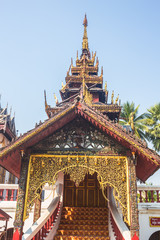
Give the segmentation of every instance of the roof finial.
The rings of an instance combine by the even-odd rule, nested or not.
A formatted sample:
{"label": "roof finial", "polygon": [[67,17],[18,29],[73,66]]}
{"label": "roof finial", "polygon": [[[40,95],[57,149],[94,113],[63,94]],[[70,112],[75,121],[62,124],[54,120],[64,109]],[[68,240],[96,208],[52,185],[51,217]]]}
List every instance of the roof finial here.
{"label": "roof finial", "polygon": [[56,95],[55,94],[54,92],[54,99],[55,97],[56,106],[58,103],[58,99]]}
{"label": "roof finial", "polygon": [[88,23],[87,18],[85,13],[85,17],[83,23],[84,27],[84,31],[83,40],[82,47],[83,49],[87,49],[88,51],[88,43],[87,30]]}
{"label": "roof finial", "polygon": [[86,14],[85,13],[84,22],[83,20],[83,24],[86,28],[88,25],[88,23]]}
{"label": "roof finial", "polygon": [[111,100],[111,104],[114,104],[114,91],[112,91]]}
{"label": "roof finial", "polygon": [[78,49],[77,51],[77,61],[78,59]]}
{"label": "roof finial", "polygon": [[44,90],[44,94],[45,104],[45,109],[49,108],[48,107],[46,95],[46,90]]}

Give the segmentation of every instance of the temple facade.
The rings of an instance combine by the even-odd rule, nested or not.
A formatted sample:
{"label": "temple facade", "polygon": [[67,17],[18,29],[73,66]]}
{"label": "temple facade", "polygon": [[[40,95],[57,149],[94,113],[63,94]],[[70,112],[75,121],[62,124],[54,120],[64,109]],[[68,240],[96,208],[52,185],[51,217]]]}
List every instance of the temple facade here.
{"label": "temple facade", "polygon": [[[108,97],[107,83],[103,90],[103,67],[99,75],[99,61],[96,57],[96,53],[90,53],[87,34],[87,17],[85,16],[83,24],[84,26],[84,32],[82,44],[82,52],[77,57],[75,66],[72,61],[66,76],[65,81],[60,92],[62,100],[60,103],[55,95],[56,107],[50,106],[47,101],[46,91],[45,94],[45,110],[49,119],[38,125],[32,130],[17,138],[13,137],[13,141],[0,151],[0,165],[6,169],[19,179],[19,188],[17,202],[16,213],[14,222],[15,234],[20,239],[53,239],[57,240],[82,239],[108,239],[112,240],[116,239],[139,239],[139,226],[137,194],[137,179],[144,182],[160,167],[160,156],[155,152],[147,147],[146,144],[136,137],[130,129],[125,129],[119,125],[119,120],[121,109],[118,95],[114,97],[114,92],[112,92],[110,101]],[[41,205],[43,189],[47,185],[53,188],[53,201],[49,207],[48,215],[41,215]],[[33,227],[23,235],[23,227],[34,207]]]}

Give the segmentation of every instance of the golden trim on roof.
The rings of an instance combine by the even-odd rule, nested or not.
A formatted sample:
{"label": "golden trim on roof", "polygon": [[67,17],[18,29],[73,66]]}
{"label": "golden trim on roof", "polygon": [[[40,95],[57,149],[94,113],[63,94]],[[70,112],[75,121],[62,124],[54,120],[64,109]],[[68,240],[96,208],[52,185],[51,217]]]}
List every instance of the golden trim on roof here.
{"label": "golden trim on roof", "polygon": [[[146,151],[142,149],[143,148],[137,145],[139,144],[137,144],[133,141],[128,138],[129,137],[122,135],[118,130],[117,131],[115,126],[114,128],[109,126],[108,124],[106,125],[103,120],[102,122],[99,118],[98,121],[99,123],[110,131],[114,133],[118,136],[120,137],[132,145],[144,155],[148,158],[158,166],[159,164],[154,158],[147,153],[146,152]],[[88,115],[96,121],[97,121],[96,117],[91,113],[87,112]]]}

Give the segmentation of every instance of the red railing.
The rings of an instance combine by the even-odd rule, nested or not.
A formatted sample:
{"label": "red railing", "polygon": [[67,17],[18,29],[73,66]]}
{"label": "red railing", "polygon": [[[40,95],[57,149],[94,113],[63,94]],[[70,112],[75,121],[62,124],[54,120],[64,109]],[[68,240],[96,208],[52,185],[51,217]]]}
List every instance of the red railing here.
{"label": "red railing", "polygon": [[0,184],[0,201],[17,201],[18,189],[18,185],[16,184]]}
{"label": "red railing", "polygon": [[139,191],[137,191],[138,201],[140,203],[147,203],[149,202],[154,203],[152,202],[160,203],[160,186],[147,185],[141,186],[142,185],[138,186],[137,190]]}
{"label": "red railing", "polygon": [[116,240],[125,240],[122,235],[120,231],[115,222],[111,212],[110,213],[111,224],[116,238]]}
{"label": "red railing", "polygon": [[55,210],[47,221],[42,227],[36,234],[32,239],[33,240],[41,240],[45,239],[47,235],[51,229],[54,225],[55,219],[56,221],[56,216],[58,215],[60,208],[60,203],[61,205],[60,200]]}

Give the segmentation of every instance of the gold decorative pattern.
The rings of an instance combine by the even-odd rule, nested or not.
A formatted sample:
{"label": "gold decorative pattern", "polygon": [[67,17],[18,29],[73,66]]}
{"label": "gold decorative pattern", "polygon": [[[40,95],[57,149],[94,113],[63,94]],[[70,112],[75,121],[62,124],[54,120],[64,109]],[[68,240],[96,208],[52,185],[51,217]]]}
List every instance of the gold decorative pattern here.
{"label": "gold decorative pattern", "polygon": [[[114,195],[116,200],[118,200],[122,208],[123,215],[126,222],[129,224],[128,212],[129,210],[127,200],[128,200],[127,196],[128,192],[127,185],[128,187],[127,180],[128,182],[127,173],[127,157],[123,156],[102,156],[98,155],[94,156],[80,155],[49,155],[45,154],[39,155],[31,155],[30,160],[29,171],[27,185],[26,199],[25,203],[24,220],[28,217],[29,211],[32,207],[36,198],[40,198],[39,188],[45,185],[45,183],[49,183],[51,185],[55,183],[57,176],[59,172],[70,174],[70,179],[74,181],[78,185],[84,178],[87,173],[92,175],[95,171],[97,174],[97,178],[104,194],[104,190],[108,185],[114,188]],[[105,195],[104,196],[106,200],[108,200]]]}
{"label": "gold decorative pattern", "polygon": [[83,49],[87,49],[88,51],[88,43],[87,30],[87,24],[88,26],[86,15],[85,16],[83,24],[84,26],[84,31],[83,40],[82,47]]}

